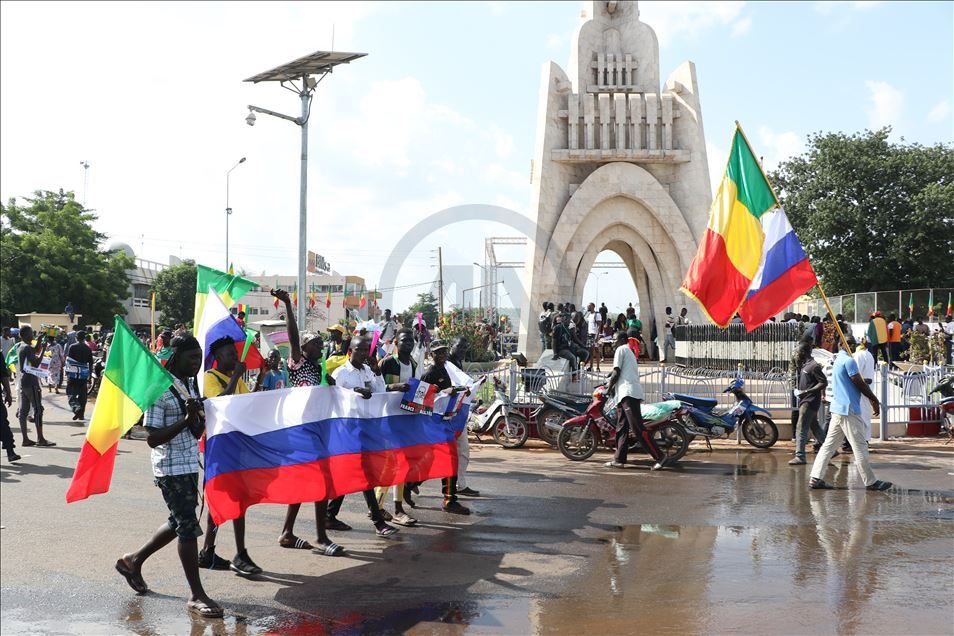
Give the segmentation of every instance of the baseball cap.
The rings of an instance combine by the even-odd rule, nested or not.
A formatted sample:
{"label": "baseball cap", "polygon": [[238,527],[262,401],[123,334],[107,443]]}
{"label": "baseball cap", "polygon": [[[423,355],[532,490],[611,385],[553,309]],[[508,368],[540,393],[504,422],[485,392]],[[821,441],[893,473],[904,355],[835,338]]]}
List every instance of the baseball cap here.
{"label": "baseball cap", "polygon": [[318,334],[311,332],[306,332],[300,335],[300,341],[302,348],[309,342],[317,338]]}

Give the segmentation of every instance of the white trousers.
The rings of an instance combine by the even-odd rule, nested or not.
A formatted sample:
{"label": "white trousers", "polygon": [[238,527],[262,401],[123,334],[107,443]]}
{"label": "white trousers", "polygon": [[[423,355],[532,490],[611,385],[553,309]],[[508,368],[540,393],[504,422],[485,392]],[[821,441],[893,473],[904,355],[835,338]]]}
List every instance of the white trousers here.
{"label": "white trousers", "polygon": [[470,453],[468,436],[466,428],[457,440],[458,456],[459,463],[458,466],[458,477],[457,482],[458,490],[467,488],[466,473],[469,462]]}
{"label": "white trousers", "polygon": [[872,484],[877,480],[870,465],[867,441],[864,436],[864,424],[859,414],[842,415],[833,413],[825,440],[817,455],[811,470],[811,479],[822,479],[831,459],[846,437],[852,447],[855,465],[861,476],[865,487]]}

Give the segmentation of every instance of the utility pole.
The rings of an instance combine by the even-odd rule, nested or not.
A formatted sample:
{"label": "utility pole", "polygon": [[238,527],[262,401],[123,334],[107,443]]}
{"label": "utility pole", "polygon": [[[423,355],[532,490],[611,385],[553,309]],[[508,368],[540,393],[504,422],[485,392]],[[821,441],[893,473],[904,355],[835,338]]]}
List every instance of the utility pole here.
{"label": "utility pole", "polygon": [[442,247],[437,247],[438,255],[438,278],[439,290],[438,299],[440,316],[443,317],[444,313],[443,299],[444,295],[443,277],[442,268]]}
{"label": "utility pole", "polygon": [[84,160],[79,163],[84,169],[84,187],[83,206],[85,207],[87,203],[88,181],[88,170],[91,164],[86,160]]}

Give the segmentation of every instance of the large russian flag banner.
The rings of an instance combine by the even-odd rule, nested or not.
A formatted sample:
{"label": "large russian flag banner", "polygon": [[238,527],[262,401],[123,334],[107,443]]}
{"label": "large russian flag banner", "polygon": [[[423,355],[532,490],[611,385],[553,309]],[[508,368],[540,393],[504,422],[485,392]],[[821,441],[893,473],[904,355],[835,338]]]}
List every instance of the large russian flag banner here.
{"label": "large russian flag banner", "polygon": [[325,500],[375,487],[454,476],[457,470],[457,437],[465,428],[468,410],[466,406],[447,422],[442,418],[451,401],[447,394],[438,395],[432,415],[416,414],[401,410],[401,392],[377,393],[367,400],[352,391],[330,386],[287,389],[206,399],[205,493],[210,512],[217,524],[240,517],[249,506],[260,503],[290,504]]}

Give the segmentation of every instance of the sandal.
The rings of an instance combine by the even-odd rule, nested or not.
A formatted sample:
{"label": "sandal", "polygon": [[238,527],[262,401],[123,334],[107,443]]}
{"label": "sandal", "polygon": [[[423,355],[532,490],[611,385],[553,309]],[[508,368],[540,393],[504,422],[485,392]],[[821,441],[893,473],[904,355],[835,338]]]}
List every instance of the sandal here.
{"label": "sandal", "polygon": [[313,553],[325,556],[335,557],[336,556],[343,556],[345,552],[343,547],[333,542],[326,544],[319,543],[318,547],[312,549]]}
{"label": "sandal", "polygon": [[403,512],[401,512],[394,515],[392,521],[394,523],[406,527],[414,526],[418,521]]}
{"label": "sandal", "polygon": [[376,527],[376,534],[381,537],[388,537],[396,534],[399,530],[385,523],[380,527]]}
{"label": "sandal", "polygon": [[33,440],[27,439],[22,442],[21,446],[25,447],[29,447],[36,446],[37,442]]}
{"label": "sandal", "polygon": [[809,485],[811,489],[833,489],[833,487],[822,479],[811,478]]}
{"label": "sandal", "polygon": [[306,541],[296,536],[293,541],[288,543],[283,543],[280,539],[279,546],[283,548],[292,549],[298,549],[311,550],[315,548],[312,545]]}
{"label": "sandal", "polygon": [[202,601],[189,601],[187,604],[187,608],[190,613],[202,618],[222,618],[224,614],[223,608],[208,604]]}
{"label": "sandal", "polygon": [[123,576],[130,587],[138,594],[145,594],[148,590],[147,586],[140,576],[137,575],[131,570],[123,559],[118,559],[115,565],[116,571]]}
{"label": "sandal", "polygon": [[37,446],[42,447],[52,447],[56,446],[56,443],[48,440],[44,440],[37,443]]}

